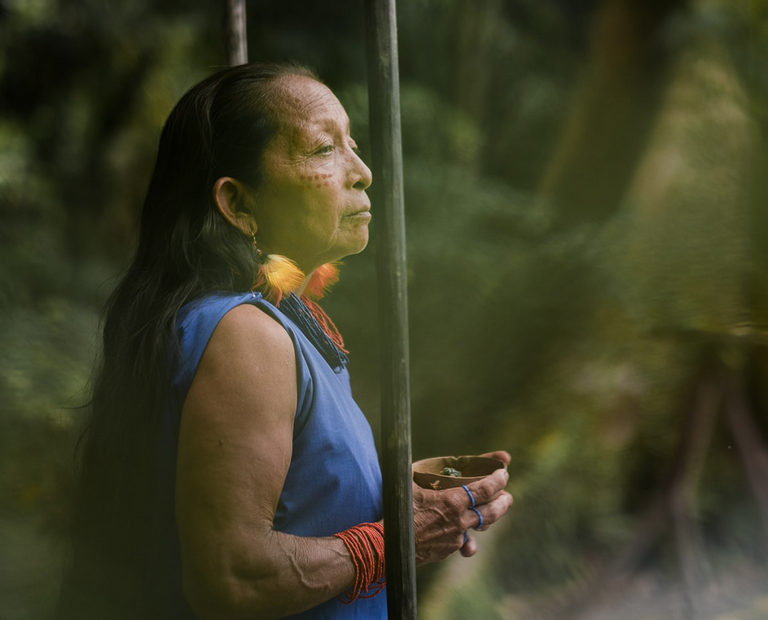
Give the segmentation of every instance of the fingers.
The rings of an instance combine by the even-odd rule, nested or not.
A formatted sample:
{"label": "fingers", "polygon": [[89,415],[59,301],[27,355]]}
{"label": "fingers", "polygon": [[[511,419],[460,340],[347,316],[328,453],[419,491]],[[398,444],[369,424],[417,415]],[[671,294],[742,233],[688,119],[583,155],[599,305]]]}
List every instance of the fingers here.
{"label": "fingers", "polygon": [[[499,469],[492,474],[478,481],[467,485],[475,499],[476,505],[482,505],[492,500],[499,492],[503,490],[507,483],[509,478],[508,472],[504,469]],[[459,490],[463,493],[463,488]]]}
{"label": "fingers", "polygon": [[[513,502],[513,498],[509,493],[501,492],[490,502],[481,507],[468,510],[471,515],[468,527],[478,531],[485,531],[505,514]],[[466,530],[464,542],[459,551],[463,557],[471,557],[477,553],[478,549],[477,543],[473,535]],[[474,522],[471,521],[474,516]]]}
{"label": "fingers", "polygon": [[[470,528],[479,531],[485,531],[505,514],[513,502],[512,496],[506,492],[502,492],[491,502],[468,512],[473,516],[469,517],[470,521],[467,525]],[[463,557],[471,557],[476,554],[478,549],[476,539],[465,529],[466,534],[464,542],[460,548],[460,552]]]}
{"label": "fingers", "polygon": [[[503,490],[509,477],[505,469],[501,469],[481,480],[468,485],[466,490],[462,487],[437,491],[426,489],[413,485],[414,516],[414,529],[417,565],[441,560],[457,550],[465,557],[469,557],[477,553],[477,543],[468,531],[475,528],[484,531],[499,520],[508,510],[512,503],[512,496]],[[470,495],[474,500],[474,511]]]}
{"label": "fingers", "polygon": [[474,509],[469,508],[461,515],[461,524],[468,529],[475,529],[480,531],[484,531],[499,520],[509,509],[513,502],[512,496],[506,492],[501,492],[491,501],[483,505],[479,505]]}
{"label": "fingers", "polygon": [[506,451],[501,450],[487,453],[479,455],[479,456],[491,458],[498,460],[504,463],[505,467],[508,467],[511,461],[511,455]]}
{"label": "fingers", "polygon": [[476,554],[478,550],[476,541],[472,535],[468,535],[466,541],[460,549],[460,552],[463,557],[471,557]]}

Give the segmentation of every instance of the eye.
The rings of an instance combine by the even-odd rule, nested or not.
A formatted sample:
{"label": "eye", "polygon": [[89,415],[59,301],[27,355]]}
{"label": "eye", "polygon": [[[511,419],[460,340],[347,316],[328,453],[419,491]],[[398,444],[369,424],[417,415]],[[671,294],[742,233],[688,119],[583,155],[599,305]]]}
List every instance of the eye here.
{"label": "eye", "polygon": [[324,155],[332,153],[335,149],[335,148],[333,144],[327,144],[322,146],[315,151],[315,154]]}

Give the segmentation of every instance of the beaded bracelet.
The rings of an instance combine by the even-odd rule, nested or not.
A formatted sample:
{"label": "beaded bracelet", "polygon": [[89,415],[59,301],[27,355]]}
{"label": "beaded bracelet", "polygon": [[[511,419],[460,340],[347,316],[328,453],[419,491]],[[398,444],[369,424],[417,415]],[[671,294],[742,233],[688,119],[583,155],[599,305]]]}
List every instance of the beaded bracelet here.
{"label": "beaded bracelet", "polygon": [[386,584],[385,575],[384,531],[382,523],[362,523],[342,532],[333,535],[344,542],[351,556],[355,569],[355,580],[352,588],[337,597],[343,604],[350,604],[358,598],[371,598],[380,593]]}

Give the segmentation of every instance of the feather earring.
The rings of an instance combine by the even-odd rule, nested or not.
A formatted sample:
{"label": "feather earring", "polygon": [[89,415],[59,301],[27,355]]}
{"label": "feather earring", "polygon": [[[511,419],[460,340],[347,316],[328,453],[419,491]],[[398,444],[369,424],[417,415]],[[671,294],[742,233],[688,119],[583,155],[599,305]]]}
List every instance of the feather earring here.
{"label": "feather earring", "polygon": [[281,255],[273,254],[264,255],[257,245],[255,234],[252,233],[254,249],[261,262],[252,288],[260,290],[266,300],[278,307],[283,296],[291,293],[299,288],[305,280],[305,275],[293,260]]}
{"label": "feather earring", "polygon": [[312,299],[321,299],[339,279],[339,263],[326,263],[315,270],[310,277],[305,290],[305,295]]}

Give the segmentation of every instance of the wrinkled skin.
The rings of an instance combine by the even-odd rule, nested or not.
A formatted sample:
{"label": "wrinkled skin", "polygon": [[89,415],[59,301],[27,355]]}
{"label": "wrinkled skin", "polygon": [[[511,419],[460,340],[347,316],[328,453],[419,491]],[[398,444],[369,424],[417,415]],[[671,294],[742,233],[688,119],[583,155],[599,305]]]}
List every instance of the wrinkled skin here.
{"label": "wrinkled skin", "polygon": [[[414,533],[416,545],[416,565],[442,560],[459,549],[464,557],[470,557],[477,552],[477,543],[470,533],[465,544],[464,539],[464,532],[477,526],[479,520],[474,511],[470,510],[470,499],[463,488],[448,489],[437,491],[422,488],[413,484],[414,512]],[[512,504],[512,496],[503,490],[508,480],[506,468],[510,461],[510,455],[502,450],[483,455],[503,461],[506,467],[483,479],[467,486],[475,497],[476,507],[483,517],[483,527],[478,531],[485,531],[503,516]]]}
{"label": "wrinkled skin", "polygon": [[[344,542],[334,537],[315,538],[294,536],[273,530],[275,511],[291,461],[297,389],[294,345],[285,330],[270,316],[247,303],[228,312],[215,329],[206,348],[185,401],[181,421],[177,467],[176,506],[185,594],[200,620],[280,618],[318,605],[353,586],[356,570]],[[282,254],[296,262],[308,278],[320,265],[363,250],[368,240],[369,202],[365,191],[371,182],[370,171],[356,154],[347,115],[328,88],[308,78],[286,78],[281,90],[283,115],[279,131],[264,155],[266,180],[255,192],[230,176],[218,179],[211,191],[222,216],[267,252]],[[442,560],[459,550],[467,558],[478,551],[472,535],[464,542],[464,533],[479,523],[463,488],[440,491],[413,488],[416,559],[418,565]],[[503,489],[508,479],[506,468],[470,485],[486,529],[502,517],[513,501]],[[506,451],[489,454],[508,465],[510,459]]]}

